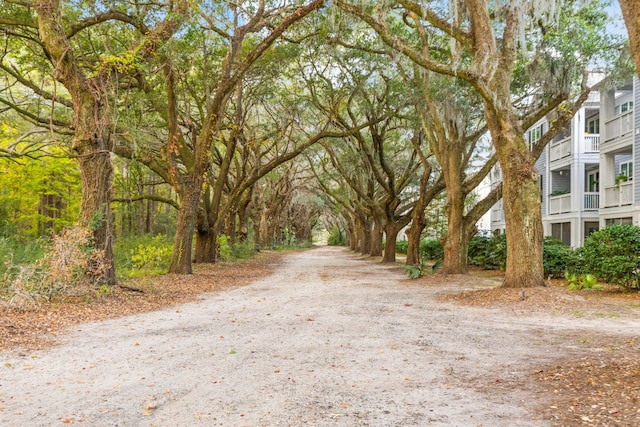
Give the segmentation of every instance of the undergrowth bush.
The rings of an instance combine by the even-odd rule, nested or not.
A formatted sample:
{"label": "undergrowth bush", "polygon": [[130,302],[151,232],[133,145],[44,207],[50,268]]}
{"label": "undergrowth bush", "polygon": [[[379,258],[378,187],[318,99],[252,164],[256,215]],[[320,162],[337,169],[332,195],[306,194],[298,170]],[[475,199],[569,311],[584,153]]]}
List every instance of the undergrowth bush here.
{"label": "undergrowth bush", "polygon": [[172,240],[166,235],[159,234],[155,236],[148,235],[119,238],[114,246],[114,256],[116,267],[116,271],[119,277],[139,277],[157,275],[166,273],[170,264],[173,244]]}
{"label": "undergrowth bush", "polygon": [[9,265],[26,264],[33,263],[43,256],[45,244],[44,239],[30,239],[18,237],[12,237],[6,236],[0,238],[0,278],[5,274]]}
{"label": "undergrowth bush", "polygon": [[[81,227],[73,227],[52,236],[51,242],[45,246],[43,256],[34,263],[18,264],[7,262],[7,267],[3,279],[4,284],[3,293],[9,305],[22,308],[29,305],[35,305],[42,301],[50,301],[53,297],[66,293],[96,277],[103,277],[107,267],[102,261],[104,252],[91,247],[91,233],[88,229]],[[87,271],[90,265],[92,271]]]}
{"label": "undergrowth bush", "polygon": [[243,242],[237,242],[232,245],[232,250],[231,255],[233,259],[241,260],[242,259],[247,259],[254,255],[258,252],[257,249],[252,242],[245,241]]}
{"label": "undergrowth bush", "polygon": [[476,235],[470,240],[468,250],[468,264],[484,268],[487,268],[485,261],[486,256],[486,252],[490,237]]}
{"label": "undergrowth bush", "polygon": [[227,236],[223,234],[217,237],[216,242],[218,246],[218,254],[220,259],[224,261],[230,260],[232,255],[232,249]]}
{"label": "undergrowth bush", "polygon": [[346,243],[346,237],[345,233],[337,226],[334,226],[332,229],[330,234],[328,238],[328,245],[331,246],[344,246]]}
{"label": "undergrowth bush", "polygon": [[552,275],[556,277],[561,277],[565,271],[572,268],[576,261],[576,256],[573,249],[555,237],[548,236],[544,238],[543,255],[543,264],[545,275]]}
{"label": "undergrowth bush", "polygon": [[584,289],[591,290],[599,290],[603,289],[603,286],[598,284],[595,276],[588,274],[582,274],[580,275],[566,271],[564,275],[565,279],[568,283],[568,290],[580,290]]}
{"label": "undergrowth bush", "polygon": [[405,265],[404,268],[407,275],[409,279],[416,279],[421,277],[424,273],[424,265]]}
{"label": "undergrowth bush", "polygon": [[607,283],[636,289],[640,289],[640,227],[632,225],[612,225],[593,233],[586,239],[584,246],[580,251],[581,262],[578,267],[584,273],[591,273],[601,280]]}
{"label": "undergrowth bush", "polygon": [[396,242],[396,253],[402,254],[406,254],[408,249],[408,241],[404,240],[402,240]]}
{"label": "undergrowth bush", "polygon": [[428,240],[422,240],[420,243],[420,254],[422,259],[435,260],[443,257],[443,253],[444,254],[442,245],[440,241],[435,239]]}
{"label": "undergrowth bush", "polygon": [[471,239],[468,252],[470,265],[474,265],[486,269],[504,269],[506,266],[506,254],[507,246],[506,237],[503,233],[492,237],[475,236]]}

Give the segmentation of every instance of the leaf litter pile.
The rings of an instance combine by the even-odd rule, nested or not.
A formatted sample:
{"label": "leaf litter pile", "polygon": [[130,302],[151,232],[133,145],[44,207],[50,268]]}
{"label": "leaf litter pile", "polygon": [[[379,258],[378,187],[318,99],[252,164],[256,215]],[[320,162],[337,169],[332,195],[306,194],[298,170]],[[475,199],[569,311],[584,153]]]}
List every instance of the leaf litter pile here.
{"label": "leaf litter pile", "polygon": [[[0,318],[0,351],[12,348],[36,350],[55,344],[55,336],[74,324],[150,311],[195,300],[203,293],[220,291],[245,284],[272,274],[282,257],[282,253],[264,252],[249,261],[230,263],[223,262],[213,265],[195,265],[193,276],[164,275],[128,281],[105,292],[99,292],[92,288],[77,291],[74,295],[27,310],[5,309]],[[574,353],[545,366],[533,366],[523,384],[522,379],[502,381],[501,387],[527,389],[534,393],[540,402],[539,413],[541,419],[548,420],[555,426],[636,426],[640,425],[640,333],[637,339],[626,339],[603,335],[573,337],[577,343]],[[499,310],[519,314],[533,313],[555,315],[571,315],[578,321],[582,318],[637,316],[640,305],[640,294],[612,289],[599,292],[568,292],[561,280],[553,280],[548,287],[531,289],[501,289],[496,287],[501,277],[476,271],[468,276],[426,276],[417,282],[444,284],[451,291],[439,295],[440,301]],[[486,288],[473,291],[479,284]]]}
{"label": "leaf litter pile", "polygon": [[106,292],[90,287],[74,290],[73,295],[68,295],[61,299],[43,303],[35,307],[19,310],[4,307],[0,317],[0,351],[14,347],[29,350],[37,350],[53,344],[56,336],[68,327],[80,323],[157,310],[165,307],[193,301],[201,294],[209,292],[219,292],[232,287],[242,286],[271,274],[282,257],[282,253],[264,251],[252,259],[241,262],[222,262],[214,264],[194,264],[194,275],[166,275],[130,280],[112,287]]}
{"label": "leaf litter pile", "polygon": [[[542,419],[548,420],[555,426],[640,426],[640,330],[636,337],[620,337],[601,334],[579,335],[568,337],[576,344],[573,353],[546,365],[532,367],[527,376],[525,387],[540,397],[539,411]],[[518,315],[543,314],[574,317],[578,323],[583,317],[588,319],[628,317],[637,318],[640,313],[640,293],[608,286],[604,291],[568,291],[563,280],[550,280],[547,287],[527,289],[504,289],[497,287],[500,277],[494,277],[483,282],[492,288],[464,291],[478,282],[479,277],[452,276],[439,279],[443,281],[452,281],[459,286],[459,290],[439,295],[439,300],[464,305],[500,310]],[[515,383],[507,386],[522,388],[522,384]]]}

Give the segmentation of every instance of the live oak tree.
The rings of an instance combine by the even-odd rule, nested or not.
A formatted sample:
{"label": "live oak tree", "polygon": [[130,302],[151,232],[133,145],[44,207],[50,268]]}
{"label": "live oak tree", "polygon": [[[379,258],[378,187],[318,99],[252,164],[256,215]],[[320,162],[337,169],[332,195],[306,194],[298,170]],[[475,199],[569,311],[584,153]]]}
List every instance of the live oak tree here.
{"label": "live oak tree", "polygon": [[[535,3],[517,0],[491,5],[485,0],[454,0],[446,3],[447,8],[441,9],[430,3],[425,4],[406,0],[399,0],[397,7],[383,8],[337,0],[336,5],[366,21],[387,44],[424,69],[459,79],[471,85],[482,98],[487,126],[503,173],[502,195],[505,214],[508,248],[504,287],[543,286],[542,247],[543,235],[537,172],[535,168],[536,150],[531,151],[524,138],[525,130],[572,97],[591,60],[606,48],[607,37],[603,37],[603,14],[596,9],[580,10],[572,1]],[[449,54],[439,57],[431,57],[415,47],[420,37],[412,31],[415,21],[444,41]],[[548,72],[544,81],[535,81],[527,71],[527,66],[535,66],[544,63]],[[568,21],[558,24],[563,15],[582,18],[584,26],[566,25]],[[412,36],[404,39],[396,29],[400,22],[407,24],[402,28]],[[565,43],[552,45],[549,40]],[[514,88],[521,88],[522,92],[514,92]]]}
{"label": "live oak tree", "polygon": [[416,106],[422,125],[422,129],[431,151],[439,163],[446,189],[447,232],[442,239],[444,255],[441,271],[444,274],[464,274],[468,272],[467,262],[469,241],[477,232],[476,223],[491,207],[499,197],[500,187],[498,186],[472,205],[468,207],[468,199],[486,177],[497,160],[495,155],[487,155],[489,148],[481,143],[481,138],[486,132],[486,128],[477,108],[477,97],[462,83],[458,83],[446,77],[417,73],[411,83],[415,90]]}
{"label": "live oak tree", "polygon": [[[110,103],[111,92],[118,84],[118,75],[129,71],[154,54],[157,49],[178,30],[189,11],[189,1],[177,0],[167,7],[161,6],[137,8],[115,3],[112,9],[93,9],[79,10],[59,0],[42,0],[34,3],[4,0],[0,14],[0,23],[8,34],[27,40],[32,50],[41,49],[48,63],[45,72],[63,85],[66,91],[44,89],[39,83],[19,75],[19,71],[6,65],[2,69],[14,76],[16,80],[42,98],[59,103],[74,110],[70,127],[73,131],[71,146],[78,160],[82,181],[81,223],[92,228],[94,245],[103,252],[99,281],[106,283],[115,283],[112,247],[113,229],[110,205],[113,168],[111,158],[113,124]],[[116,46],[115,52],[102,51],[103,43],[94,44],[82,37],[96,28],[111,25],[119,29],[118,24],[131,27],[138,34],[134,37],[119,37],[107,45]],[[155,26],[149,27],[144,21],[156,21]]]}
{"label": "live oak tree", "polygon": [[[192,242],[196,218],[206,175],[211,168],[210,151],[218,137],[227,103],[249,69],[290,27],[324,5],[324,0],[315,0],[300,6],[285,4],[272,8],[263,1],[251,5],[219,4],[200,10],[200,25],[211,34],[217,34],[222,40],[216,53],[225,57],[216,75],[215,81],[205,87],[199,98],[204,100],[204,105],[197,104],[192,107],[198,111],[192,117],[190,108],[180,108],[178,95],[175,84],[177,76],[173,67],[167,69],[167,81],[169,120],[169,144],[164,153],[170,166],[172,184],[180,196],[180,209],[178,214],[170,272],[181,274],[192,273]],[[231,138],[222,156],[219,171],[220,177],[225,177],[233,160],[237,139]],[[213,189],[213,199],[218,201],[222,194],[224,181]],[[184,138],[184,128],[191,130],[189,141]],[[229,16],[232,21],[224,21]]]}

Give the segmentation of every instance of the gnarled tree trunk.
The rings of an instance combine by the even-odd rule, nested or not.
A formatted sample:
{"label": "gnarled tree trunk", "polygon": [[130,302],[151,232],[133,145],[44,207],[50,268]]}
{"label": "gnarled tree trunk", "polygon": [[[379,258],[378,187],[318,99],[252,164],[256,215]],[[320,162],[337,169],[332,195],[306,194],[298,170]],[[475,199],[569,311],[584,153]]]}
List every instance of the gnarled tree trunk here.
{"label": "gnarled tree trunk", "polygon": [[395,263],[396,259],[396,245],[397,235],[400,229],[396,223],[392,221],[388,221],[384,229],[385,231],[385,242],[384,253],[382,263]]}
{"label": "gnarled tree trunk", "polygon": [[622,13],[628,33],[631,51],[633,55],[636,68],[636,72],[640,72],[640,3],[636,0],[619,0]]}
{"label": "gnarled tree trunk", "polygon": [[371,246],[369,254],[372,256],[382,256],[383,228],[381,224],[381,220],[374,220],[371,238]]}

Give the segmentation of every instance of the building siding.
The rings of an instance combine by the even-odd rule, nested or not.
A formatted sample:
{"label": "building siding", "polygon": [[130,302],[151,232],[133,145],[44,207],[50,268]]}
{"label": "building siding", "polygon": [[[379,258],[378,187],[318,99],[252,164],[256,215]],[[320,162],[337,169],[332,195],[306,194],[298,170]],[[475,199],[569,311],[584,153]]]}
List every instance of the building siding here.
{"label": "building siding", "polygon": [[640,82],[637,76],[634,76],[633,82],[634,90],[634,136],[633,153],[634,157],[633,162],[634,166],[633,171],[634,179],[633,177],[634,185],[634,204],[640,204],[640,149],[640,86]]}
{"label": "building siding", "polygon": [[546,201],[547,189],[546,164],[547,152],[548,148],[545,148],[542,152],[535,165],[537,171],[542,182],[541,191],[541,207],[542,215],[546,215],[547,211],[547,205]]}

